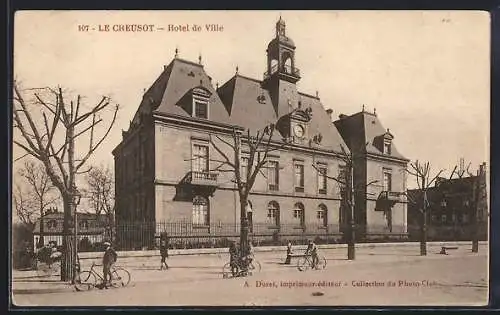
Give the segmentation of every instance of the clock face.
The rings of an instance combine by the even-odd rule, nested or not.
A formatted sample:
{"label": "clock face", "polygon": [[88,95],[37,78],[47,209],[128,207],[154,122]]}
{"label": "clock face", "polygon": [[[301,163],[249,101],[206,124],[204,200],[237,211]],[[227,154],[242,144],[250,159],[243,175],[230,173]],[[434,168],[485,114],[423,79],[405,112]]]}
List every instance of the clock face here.
{"label": "clock face", "polygon": [[304,135],[304,127],[300,125],[295,125],[294,128],[294,132],[295,136],[300,137],[298,138],[302,138]]}

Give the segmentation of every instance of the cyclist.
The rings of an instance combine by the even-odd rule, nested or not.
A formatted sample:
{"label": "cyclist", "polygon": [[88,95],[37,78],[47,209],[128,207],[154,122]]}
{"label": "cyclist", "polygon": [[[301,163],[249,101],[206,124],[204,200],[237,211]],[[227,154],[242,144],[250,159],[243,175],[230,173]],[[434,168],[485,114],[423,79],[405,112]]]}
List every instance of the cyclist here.
{"label": "cyclist", "polygon": [[112,248],[111,243],[107,242],[104,242],[105,250],[103,257],[103,273],[104,281],[103,286],[106,290],[108,287],[108,275],[109,277],[109,281],[111,281],[111,270],[113,266],[117,260],[117,255],[116,251]]}
{"label": "cyclist", "polygon": [[312,268],[315,269],[319,262],[316,244],[311,240],[309,240],[307,249],[306,250],[305,255],[311,255],[312,261]]}

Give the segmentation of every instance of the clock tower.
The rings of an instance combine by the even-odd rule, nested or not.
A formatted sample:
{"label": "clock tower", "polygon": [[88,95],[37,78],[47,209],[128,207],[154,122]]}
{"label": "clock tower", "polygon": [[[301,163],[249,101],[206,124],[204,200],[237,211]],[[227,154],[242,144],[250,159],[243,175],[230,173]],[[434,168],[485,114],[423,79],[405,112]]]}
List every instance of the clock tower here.
{"label": "clock tower", "polygon": [[[276,23],[275,36],[268,45],[267,50],[267,70],[264,74],[262,85],[263,88],[269,91],[275,112],[279,118],[288,114],[292,111],[300,106],[300,97],[297,91],[296,84],[300,79],[300,72],[295,63],[295,50],[296,46],[291,38],[287,36],[285,21],[280,17]],[[298,134],[300,132],[297,127]]]}

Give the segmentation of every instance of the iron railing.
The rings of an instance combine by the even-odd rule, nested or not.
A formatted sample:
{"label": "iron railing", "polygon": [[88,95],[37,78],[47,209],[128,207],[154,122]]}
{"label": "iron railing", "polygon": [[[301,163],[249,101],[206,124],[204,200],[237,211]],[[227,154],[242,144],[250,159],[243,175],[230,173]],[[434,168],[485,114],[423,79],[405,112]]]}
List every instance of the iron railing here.
{"label": "iron railing", "polygon": [[[102,242],[111,240],[116,249],[123,250],[138,250],[159,248],[159,234],[166,231],[170,240],[170,247],[181,249],[188,248],[227,247],[230,240],[239,241],[241,227],[239,223],[232,223],[212,222],[206,225],[201,225],[186,221],[160,222],[130,222],[118,221],[111,231],[103,227],[100,233],[79,235],[78,251],[102,251]],[[334,243],[345,243],[344,235],[351,227],[345,223],[324,225],[321,221],[307,222],[302,226],[298,220],[297,223],[254,223],[249,226],[249,236],[256,246],[271,245],[285,245],[289,240],[296,244],[304,244],[311,239],[319,244]],[[420,241],[420,227],[414,224],[409,226],[381,224],[379,225],[355,225],[356,242],[375,242]],[[475,229],[474,224],[437,225],[427,224],[427,240],[432,241],[462,241],[471,240]],[[62,231],[58,233],[44,233],[45,243],[56,241],[58,245],[62,245]],[[480,240],[486,240],[488,231],[486,222],[481,222],[477,228]]]}
{"label": "iron railing", "polygon": [[199,184],[203,185],[204,184],[213,185],[217,185],[217,181],[218,175],[217,173],[201,171],[191,171],[188,175],[187,179],[189,183],[194,184]]}

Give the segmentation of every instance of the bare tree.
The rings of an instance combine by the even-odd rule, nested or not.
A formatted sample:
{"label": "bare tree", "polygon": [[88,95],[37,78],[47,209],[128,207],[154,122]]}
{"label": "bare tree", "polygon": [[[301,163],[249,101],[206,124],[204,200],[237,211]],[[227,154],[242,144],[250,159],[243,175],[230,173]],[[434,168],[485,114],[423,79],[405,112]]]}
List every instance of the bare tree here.
{"label": "bare tree", "polygon": [[25,225],[30,231],[33,230],[34,226],[39,214],[37,210],[38,210],[30,193],[27,189],[23,189],[20,184],[15,184],[13,191],[13,202],[15,209],[17,217],[23,225]]}
{"label": "bare tree", "polygon": [[450,176],[451,180],[455,174],[457,179],[462,179],[466,174],[470,177],[474,177],[472,189],[472,205],[473,209],[472,214],[472,232],[471,236],[472,242],[472,252],[477,253],[479,248],[479,225],[478,214],[481,203],[481,198],[486,198],[486,188],[485,169],[486,165],[484,163],[480,165],[477,174],[473,174],[470,170],[471,163],[470,161],[465,169],[464,159],[461,157],[459,165],[454,167],[453,171]]}
{"label": "bare tree", "polygon": [[[273,142],[273,137],[276,133],[276,126],[273,122],[261,130],[257,131],[254,136],[248,128],[245,135],[242,130],[234,128],[231,135],[232,141],[228,140],[218,135],[210,135],[210,142],[212,146],[221,156],[223,160],[211,160],[218,164],[213,171],[234,173],[234,177],[233,181],[239,194],[241,227],[240,238],[240,247],[241,255],[245,255],[248,245],[249,224],[247,214],[248,197],[250,192],[253,187],[258,174],[266,176],[262,170],[267,167],[268,157],[271,152],[282,149],[290,142],[290,139],[282,139],[282,143]],[[242,173],[242,160],[245,159],[246,172]],[[214,138],[220,142],[215,143]],[[224,147],[230,149],[225,151]]]}
{"label": "bare tree", "polygon": [[[38,164],[30,160],[24,162],[24,167],[17,172],[26,182],[29,188],[28,197],[17,195],[18,202],[22,203],[23,199],[31,198],[30,204],[35,208],[31,209],[23,209],[24,213],[23,217],[27,218],[30,212],[34,211],[38,215],[30,217],[40,219],[40,233],[39,244],[43,245],[44,243],[43,235],[44,231],[43,216],[48,207],[54,204],[59,198],[59,196],[54,196],[55,185],[53,185],[42,164]],[[19,206],[19,210],[23,208]]]}
{"label": "bare tree", "polygon": [[[64,250],[62,260],[61,281],[73,281],[76,261],[76,238],[70,234],[72,222],[72,215],[76,219],[76,202],[79,194],[75,183],[75,178],[77,174],[84,172],[83,168],[90,157],[104,141],[114,125],[119,108],[117,104],[112,111],[112,118],[107,121],[108,126],[103,128],[104,132],[100,137],[96,136],[97,131],[96,126],[105,121],[98,116],[111,104],[110,98],[105,96],[95,105],[82,113],[81,110],[86,107],[80,94],[73,100],[60,87],[56,88],[49,87],[30,89],[21,89],[16,81],[14,84],[13,107],[14,127],[21,135],[13,142],[25,151],[25,155],[29,155],[39,160],[43,165],[48,176],[53,184],[60,192],[63,202],[64,213],[63,234],[63,244]],[[75,141],[84,134],[88,137],[88,145],[79,158],[75,157]],[[73,229],[76,235],[76,225]],[[28,92],[32,97],[27,97]],[[41,117],[36,116],[41,113]]]}
{"label": "bare tree", "polygon": [[[355,217],[354,213],[355,207],[355,196],[360,190],[364,191],[369,186],[378,183],[378,180],[371,181],[365,184],[364,182],[356,184],[354,178],[355,163],[357,159],[362,158],[362,156],[357,156],[355,152],[347,150],[343,145],[340,145],[341,153],[339,157],[345,168],[345,172],[336,176],[331,176],[324,174],[322,175],[329,179],[334,180],[338,185],[341,195],[342,208],[345,212],[348,229],[344,233],[348,247],[348,260],[355,260]],[[313,168],[320,173],[321,171],[317,166],[313,158]],[[365,146],[369,144],[366,142]]]}
{"label": "bare tree", "polygon": [[[427,226],[429,202],[427,196],[427,192],[429,188],[439,177],[444,171],[443,169],[439,170],[435,176],[431,176],[431,167],[429,162],[422,163],[417,160],[410,163],[411,170],[407,169],[407,172],[415,177],[421,196],[413,196],[406,193],[408,201],[420,207],[419,210],[421,214],[421,220],[420,227],[421,231],[420,238],[420,253],[422,256],[427,255]],[[417,198],[422,198],[421,203]]]}
{"label": "bare tree", "polygon": [[114,179],[113,174],[110,168],[101,165],[99,166],[93,166],[89,172],[87,173],[85,177],[87,185],[86,194],[94,211],[99,218],[101,214],[104,214],[106,218],[106,229],[107,237],[113,242],[114,226]]}

